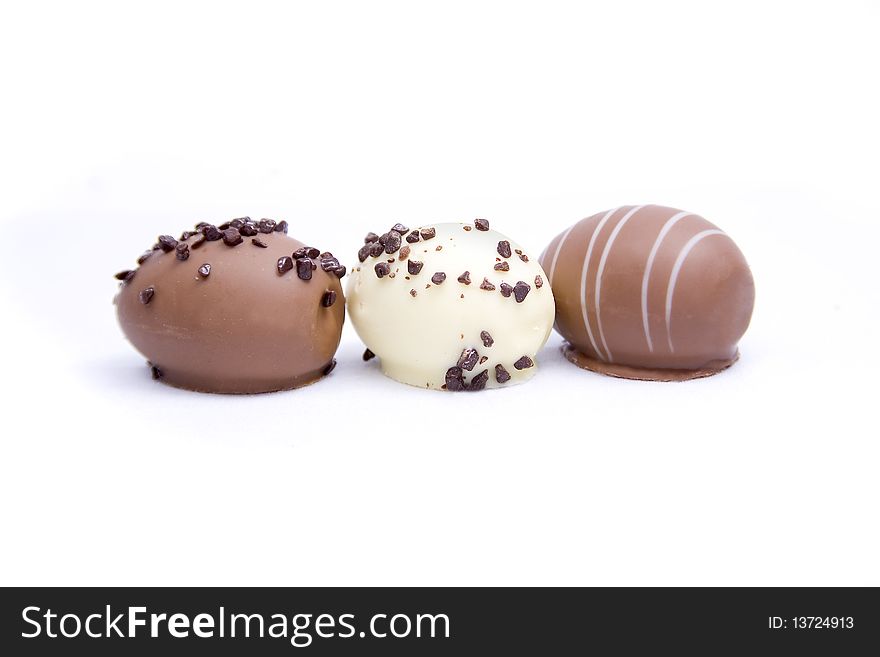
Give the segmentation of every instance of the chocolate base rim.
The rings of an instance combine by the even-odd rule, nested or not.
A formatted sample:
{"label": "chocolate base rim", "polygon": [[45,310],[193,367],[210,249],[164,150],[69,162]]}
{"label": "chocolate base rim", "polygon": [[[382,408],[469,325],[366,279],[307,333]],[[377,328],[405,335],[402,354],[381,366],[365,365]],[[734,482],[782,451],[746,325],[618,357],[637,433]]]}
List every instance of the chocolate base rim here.
{"label": "chocolate base rim", "polygon": [[563,354],[568,361],[583,369],[614,378],[652,382],[681,382],[710,377],[718,374],[728,369],[739,360],[740,354],[738,350],[732,359],[712,361],[695,370],[647,368],[641,368],[620,364],[603,362],[588,356],[578,350],[571,343],[565,342],[561,349]]}
{"label": "chocolate base rim", "polygon": [[154,379],[154,383],[160,383],[176,389],[199,394],[225,395],[232,396],[243,396],[258,395],[288,392],[313,385],[330,376],[329,372],[325,374],[324,369],[291,379],[289,385],[285,384],[280,387],[273,386],[247,391],[221,390],[198,387],[174,380],[174,375],[169,375],[160,367],[162,374],[158,379]]}

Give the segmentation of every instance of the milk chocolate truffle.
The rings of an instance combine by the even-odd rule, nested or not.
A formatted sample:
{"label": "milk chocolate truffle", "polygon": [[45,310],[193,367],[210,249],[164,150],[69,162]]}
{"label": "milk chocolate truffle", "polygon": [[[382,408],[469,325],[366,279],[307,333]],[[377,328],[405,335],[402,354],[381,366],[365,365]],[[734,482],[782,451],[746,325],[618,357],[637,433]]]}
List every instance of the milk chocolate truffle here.
{"label": "milk chocolate truffle", "polygon": [[316,381],[332,370],[346,311],[340,280],[347,271],[335,257],[287,236],[287,222],[241,218],[217,226],[203,222],[178,237],[160,236],[156,244],[138,259],[139,268],[118,273],[121,286],[115,300],[119,322],[130,343],[148,359],[154,378],[174,386],[197,391],[220,393],[256,393],[295,388]]}
{"label": "milk chocolate truffle", "polygon": [[348,286],[349,310],[354,326],[371,354],[378,357],[385,375],[404,383],[424,388],[452,391],[472,391],[513,385],[530,379],[536,371],[536,353],[545,343],[553,324],[554,309],[553,296],[541,266],[523,248],[491,229],[487,220],[479,219],[470,224],[446,223],[411,229],[399,223],[382,235],[368,233]]}
{"label": "milk chocolate truffle", "polygon": [[731,366],[739,356],[737,345],[750,323],[755,293],[752,275],[741,251],[727,234],[697,214],[655,205],[622,207],[584,219],[553,239],[540,260],[547,271],[557,303],[556,328],[568,342],[563,349],[568,360],[587,369],[622,378],[669,381],[710,376]]}

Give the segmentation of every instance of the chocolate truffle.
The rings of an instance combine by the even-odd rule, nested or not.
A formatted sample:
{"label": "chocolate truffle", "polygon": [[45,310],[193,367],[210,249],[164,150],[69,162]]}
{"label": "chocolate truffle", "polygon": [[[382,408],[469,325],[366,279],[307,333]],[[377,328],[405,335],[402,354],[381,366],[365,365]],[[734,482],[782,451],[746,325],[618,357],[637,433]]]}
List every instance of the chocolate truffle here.
{"label": "chocolate truffle", "polygon": [[140,268],[124,275],[115,301],[119,323],[132,345],[148,359],[154,378],[177,387],[213,393],[259,393],[299,387],[316,381],[332,369],[345,315],[341,281],[346,269],[329,253],[322,253],[286,235],[287,224],[266,219],[256,222],[244,217],[216,226],[202,222],[176,239],[163,235],[152,249],[139,258]]}
{"label": "chocolate truffle", "polygon": [[737,344],[749,325],[754,303],[754,281],[743,254],[728,235],[698,215],[664,206],[625,206],[584,219],[553,239],[540,259],[548,274],[556,301],[556,328],[568,342],[564,347],[565,356],[578,366],[613,376],[636,379],[670,381],[710,376],[731,366],[739,356]]}
{"label": "chocolate truffle", "polygon": [[[384,374],[398,381],[423,388],[454,391],[471,391],[508,386],[529,380],[536,372],[536,353],[544,345],[552,327],[554,312],[553,294],[549,285],[543,285],[545,274],[535,258],[531,260],[521,247],[490,228],[486,219],[467,224],[447,223],[420,227],[405,235],[402,246],[396,229],[380,236],[370,233],[358,255],[361,264],[353,271],[348,287],[349,310],[354,326],[371,353],[379,357]],[[374,248],[375,244],[386,245],[381,249]]]}

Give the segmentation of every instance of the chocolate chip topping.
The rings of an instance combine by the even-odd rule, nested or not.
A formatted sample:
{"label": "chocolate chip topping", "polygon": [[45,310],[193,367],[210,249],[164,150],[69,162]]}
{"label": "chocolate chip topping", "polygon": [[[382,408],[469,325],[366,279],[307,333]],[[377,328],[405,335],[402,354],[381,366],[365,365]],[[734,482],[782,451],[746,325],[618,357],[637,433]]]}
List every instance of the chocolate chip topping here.
{"label": "chocolate chip topping", "polygon": [[156,366],[151,363],[147,363],[150,367],[151,372],[151,376],[153,380],[160,380],[163,376],[162,371]]}
{"label": "chocolate chip topping", "polygon": [[361,263],[365,262],[370,253],[370,244],[366,244],[358,250],[358,258]]}
{"label": "chocolate chip topping", "polygon": [[259,238],[257,237],[256,237],[251,240],[254,245],[260,248],[268,248],[268,245]]}
{"label": "chocolate chip topping", "polygon": [[268,234],[274,232],[277,224],[274,220],[270,219],[261,219],[258,224],[258,228],[260,233]]}
{"label": "chocolate chip topping", "polygon": [[462,227],[464,231],[469,232],[472,230],[472,227],[467,225],[465,225]]}
{"label": "chocolate chip topping", "polygon": [[410,291],[410,295],[413,297],[416,297],[418,293],[417,292],[415,289],[411,289]]}
{"label": "chocolate chip topping", "polygon": [[364,352],[363,357],[363,361],[367,362],[368,361],[376,357],[376,356],[368,347]]}
{"label": "chocolate chip topping", "polygon": [[501,283],[500,288],[501,293],[505,298],[509,298],[513,294],[514,288],[506,283]]}
{"label": "chocolate chip topping", "polygon": [[384,253],[384,245],[378,242],[371,243],[369,253],[370,256],[374,257],[378,257]]}
{"label": "chocolate chip topping", "polygon": [[114,275],[117,280],[125,282],[129,282],[133,278],[135,274],[135,270],[123,270]]}
{"label": "chocolate chip topping", "polygon": [[523,281],[518,281],[513,290],[515,298],[517,303],[522,303],[530,292],[531,288],[528,284]]}
{"label": "chocolate chip topping", "polygon": [[374,243],[378,241],[379,237],[376,233],[372,232],[370,232],[365,236],[364,241],[365,244],[369,244]]}
{"label": "chocolate chip topping", "polygon": [[422,261],[410,260],[407,262],[408,273],[411,275],[418,275],[421,271],[424,265]]}
{"label": "chocolate chip topping", "polygon": [[240,244],[243,240],[238,228],[231,227],[222,231],[222,236],[223,240],[226,245],[231,247]]}
{"label": "chocolate chip topping", "polygon": [[465,386],[463,378],[463,370],[458,367],[452,367],[447,372],[445,377],[447,390],[454,392],[464,390]]}
{"label": "chocolate chip topping", "polygon": [[484,278],[482,284],[481,282],[480,289],[482,290],[489,291],[493,291],[497,288],[486,278]]}
{"label": "chocolate chip topping", "polygon": [[176,253],[176,258],[180,261],[184,261],[188,259],[190,255],[190,249],[188,245],[184,243],[179,243],[175,249]]}
{"label": "chocolate chip topping", "polygon": [[275,227],[275,232],[280,232],[286,234],[288,233],[288,229],[289,225],[286,220],[281,220]]}
{"label": "chocolate chip topping", "polygon": [[467,371],[472,371],[476,365],[479,359],[479,355],[477,351],[471,347],[467,349],[463,350],[457,363],[457,367]]}
{"label": "chocolate chip topping", "polygon": [[313,259],[317,259],[320,255],[320,250],[314,247],[306,247],[306,253],[307,257]]}
{"label": "chocolate chip topping", "polygon": [[138,297],[141,303],[145,305],[150,303],[155,293],[155,289],[152,287],[148,287],[143,290],[139,293]]}
{"label": "chocolate chip topping", "polygon": [[466,271],[458,277],[458,282],[459,282],[466,285],[470,285],[471,284],[470,271]]}
{"label": "chocolate chip topping", "polygon": [[470,391],[479,391],[485,389],[488,381],[489,375],[488,370],[484,370],[473,377],[470,383],[469,388]]}
{"label": "chocolate chip topping", "polygon": [[494,346],[494,340],[490,334],[486,331],[481,331],[480,336],[484,346],[488,348]]}
{"label": "chocolate chip topping", "polygon": [[337,364],[337,360],[335,358],[331,360],[331,361],[325,368],[323,372],[325,376],[330,374],[336,368]]}
{"label": "chocolate chip topping", "polygon": [[137,264],[140,265],[144,263],[153,253],[153,252],[154,251],[150,250],[145,252],[140,256],[139,256],[137,260]]}
{"label": "chocolate chip topping", "polygon": [[[374,269],[377,276],[380,279],[386,276],[390,273],[390,266],[386,262],[381,262],[376,264]],[[410,265],[412,265],[413,261],[410,261]]]}
{"label": "chocolate chip topping", "polygon": [[408,246],[403,246],[400,250],[398,256],[399,260],[403,261],[407,259],[411,252],[411,248]]}
{"label": "chocolate chip topping", "polygon": [[207,241],[206,237],[200,234],[196,239],[194,239],[190,246],[192,250],[200,249]]}
{"label": "chocolate chip topping", "polygon": [[506,261],[501,261],[503,262],[496,263],[493,268],[497,271],[509,271],[509,265]]}
{"label": "chocolate chip topping", "polygon": [[529,261],[529,259],[527,255],[523,254],[519,254],[519,257],[523,262],[528,263]]}
{"label": "chocolate chip topping", "polygon": [[511,378],[511,376],[507,370],[501,364],[497,364],[495,368],[496,381],[501,384],[508,382]]}
{"label": "chocolate chip topping", "polygon": [[204,236],[207,241],[217,241],[222,239],[223,235],[221,231],[215,226],[209,224],[201,229]]}
{"label": "chocolate chip topping", "polygon": [[512,254],[510,244],[507,240],[503,240],[498,242],[497,251],[503,258],[510,258]]}
{"label": "chocolate chip topping", "polygon": [[436,229],[432,227],[433,228],[426,228],[420,230],[420,235],[423,240],[430,240],[436,236]]}
{"label": "chocolate chip topping", "polygon": [[542,277],[538,274],[535,278],[535,287],[539,289],[543,287],[544,282]]}
{"label": "chocolate chip topping", "polygon": [[316,266],[309,258],[301,258],[296,261],[297,276],[304,281],[308,281],[312,279],[312,273]]}
{"label": "chocolate chip topping", "polygon": [[443,272],[438,272],[433,275],[431,279],[434,284],[439,285],[443,283],[446,279],[446,274]]}
{"label": "chocolate chip topping", "polygon": [[534,366],[534,364],[531,358],[527,356],[523,356],[514,363],[514,367],[518,370],[528,369]]}
{"label": "chocolate chip topping", "polygon": [[211,271],[211,265],[208,263],[204,263],[198,268],[198,272],[201,277],[206,278],[210,275]]}
{"label": "chocolate chip topping", "polygon": [[394,231],[402,235],[409,231],[408,227],[407,227],[402,224],[398,222],[391,229],[391,231]]}
{"label": "chocolate chip topping", "polygon": [[196,231],[182,231],[180,238],[179,236],[179,241],[185,241],[187,240],[194,235],[198,234],[198,232]]}
{"label": "chocolate chip topping", "polygon": [[161,249],[166,253],[173,251],[178,245],[178,241],[169,235],[161,235],[158,239],[158,244]]}
{"label": "chocolate chip topping", "polygon": [[325,309],[331,307],[335,304],[337,297],[337,293],[332,290],[327,290],[322,297],[321,304]]}
{"label": "chocolate chip topping", "polygon": [[239,232],[240,232],[242,236],[251,237],[255,236],[260,232],[254,224],[250,223],[246,223],[239,228]]}
{"label": "chocolate chip topping", "polygon": [[385,254],[392,254],[399,250],[401,246],[401,234],[395,231],[388,232],[388,236],[385,242]]}
{"label": "chocolate chip topping", "polygon": [[406,241],[411,244],[419,241],[420,239],[418,230],[414,230],[406,236]]}
{"label": "chocolate chip topping", "polygon": [[289,271],[293,269],[294,265],[293,259],[288,256],[283,256],[277,260],[276,266],[278,275],[282,275]]}
{"label": "chocolate chip topping", "polygon": [[489,222],[485,219],[481,219],[477,218],[474,222],[476,229],[480,231],[489,231]]}

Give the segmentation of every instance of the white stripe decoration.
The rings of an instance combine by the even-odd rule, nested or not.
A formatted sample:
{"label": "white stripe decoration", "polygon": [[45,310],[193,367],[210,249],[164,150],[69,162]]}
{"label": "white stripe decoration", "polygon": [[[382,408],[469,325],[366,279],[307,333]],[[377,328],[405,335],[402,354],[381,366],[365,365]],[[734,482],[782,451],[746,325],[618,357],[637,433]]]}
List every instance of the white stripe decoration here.
{"label": "white stripe decoration", "polygon": [[667,288],[665,315],[666,327],[669,347],[671,353],[675,353],[671,334],[671,319],[672,305],[675,288],[679,274],[685,260],[694,247],[702,240],[707,237],[714,235],[726,235],[723,231],[716,229],[709,229],[698,233],[691,238],[684,246],[680,252],[674,264]]}
{"label": "white stripe decoration", "polygon": [[559,256],[563,247],[564,243],[572,231],[580,222],[577,222],[569,227],[563,234],[558,244],[552,260],[550,268],[547,272],[549,281],[552,286]]}
{"label": "white stripe decoration", "polygon": [[621,208],[619,207],[607,212],[599,222],[593,232],[589,242],[584,265],[582,270],[580,294],[583,321],[587,331],[589,339],[594,350],[601,359],[602,355],[595,340],[588,318],[586,292],[586,281],[592,254],[596,240],[600,232],[611,216]]}
{"label": "white stripe decoration", "polygon": [[657,254],[665,238],[675,224],[682,219],[689,216],[694,216],[690,212],[678,212],[669,219],[662,227],[649,254],[647,261],[642,283],[641,298],[641,304],[643,324],[645,336],[650,352],[653,353],[654,349],[650,331],[648,315],[648,288],[654,262]]}
{"label": "white stripe decoration", "polygon": [[601,320],[601,289],[602,275],[611,249],[618,235],[623,227],[634,214],[646,206],[637,206],[629,211],[616,225],[611,234],[606,244],[601,257],[597,273],[595,288],[595,300],[597,324],[601,340],[606,353],[606,360],[613,363],[613,357],[605,339],[604,333]]}

